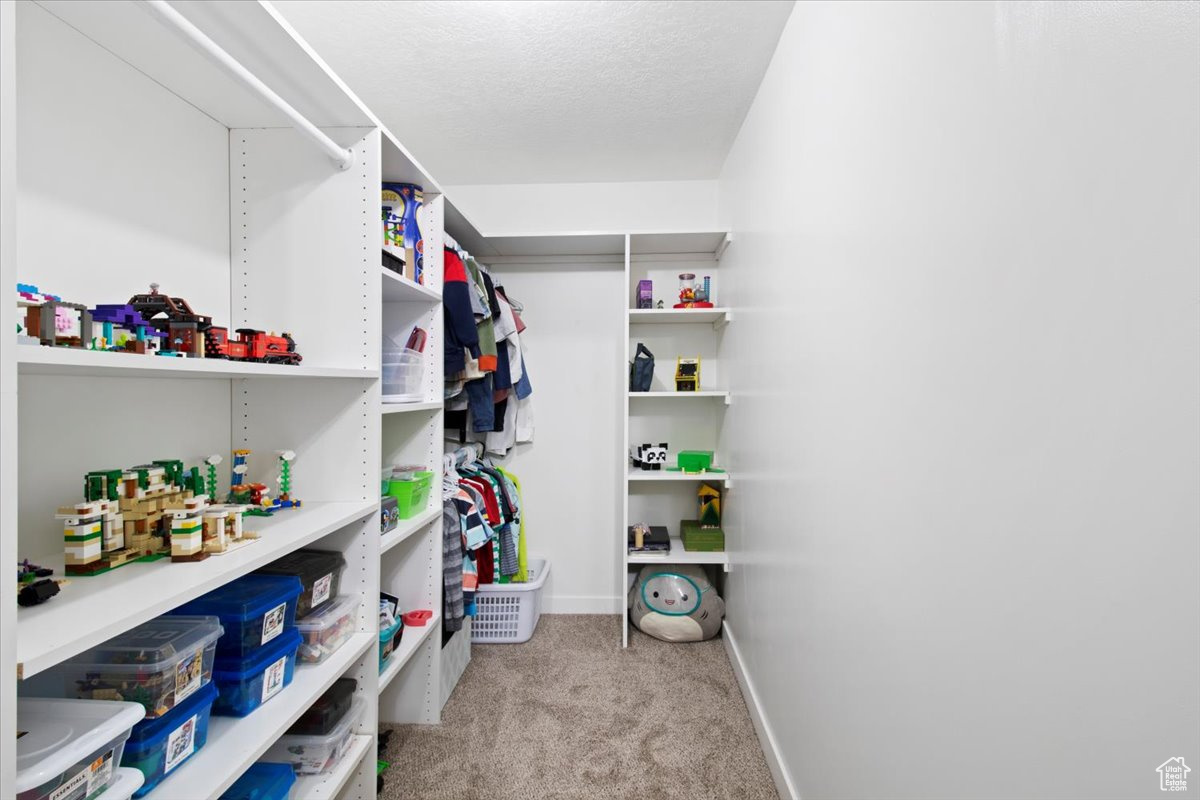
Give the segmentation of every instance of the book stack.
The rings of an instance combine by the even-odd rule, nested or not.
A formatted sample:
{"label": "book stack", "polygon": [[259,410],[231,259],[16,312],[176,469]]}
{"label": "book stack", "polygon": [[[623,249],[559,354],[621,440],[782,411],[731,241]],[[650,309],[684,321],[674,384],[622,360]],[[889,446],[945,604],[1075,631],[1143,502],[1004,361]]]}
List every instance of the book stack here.
{"label": "book stack", "polygon": [[[669,556],[670,551],[670,539],[666,526],[643,526],[629,526],[628,531],[628,552],[632,554]],[[642,527],[641,547],[637,546],[637,527]]]}

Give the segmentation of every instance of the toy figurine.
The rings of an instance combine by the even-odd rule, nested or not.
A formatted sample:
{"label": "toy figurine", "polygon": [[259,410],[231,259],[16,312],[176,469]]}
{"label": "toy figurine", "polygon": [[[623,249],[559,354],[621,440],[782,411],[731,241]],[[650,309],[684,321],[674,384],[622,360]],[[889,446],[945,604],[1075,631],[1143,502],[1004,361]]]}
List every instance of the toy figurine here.
{"label": "toy figurine", "polygon": [[679,277],[680,285],[679,296],[680,302],[673,306],[678,309],[693,308],[712,308],[713,304],[708,299],[708,278],[703,288],[699,290],[704,296],[698,296],[698,290],[695,281],[696,276],[692,273],[680,273]]}
{"label": "toy figurine", "polygon": [[18,566],[18,606],[27,607],[41,604],[59,593],[61,585],[66,585],[68,581],[51,579],[52,569],[36,565],[25,559]]}
{"label": "toy figurine", "polygon": [[634,467],[646,471],[659,471],[665,465],[668,455],[668,443],[663,442],[657,445],[645,444],[632,448],[631,456]]}
{"label": "toy figurine", "polygon": [[690,358],[678,357],[675,379],[676,391],[681,392],[694,392],[699,390],[700,368],[700,357]]}

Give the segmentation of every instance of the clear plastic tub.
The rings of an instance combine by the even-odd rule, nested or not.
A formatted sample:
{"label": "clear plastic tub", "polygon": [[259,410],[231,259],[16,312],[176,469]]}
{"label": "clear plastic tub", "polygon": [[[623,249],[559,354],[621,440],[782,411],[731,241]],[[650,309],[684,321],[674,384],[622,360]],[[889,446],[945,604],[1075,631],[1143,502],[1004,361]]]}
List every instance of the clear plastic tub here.
{"label": "clear plastic tub", "polygon": [[287,555],[258,570],[256,574],[294,576],[300,578],[303,588],[296,605],[295,619],[301,620],[331,601],[338,594],[341,573],[346,563],[342,554],[338,552],[309,549],[301,549]]}
{"label": "clear plastic tub", "polygon": [[273,697],[292,682],[295,666],[296,656],[302,637],[296,629],[288,629],[285,633],[269,644],[258,649],[245,658],[217,659],[214,665],[213,680],[219,692],[219,696],[213,707],[213,714],[231,716],[246,716]]}
{"label": "clear plastic tub", "polygon": [[16,775],[15,786],[18,800],[83,800],[97,796],[114,782],[124,747],[133,726],[144,717],[144,708],[137,703],[89,700],[20,698],[17,702]]}
{"label": "clear plastic tub", "polygon": [[265,761],[290,763],[298,775],[318,774],[332,769],[341,759],[352,742],[354,731],[366,708],[366,700],[357,695],[353,700],[350,707],[329,733],[322,735],[303,735],[288,733],[282,735],[263,757]]}
{"label": "clear plastic tub", "polygon": [[161,717],[210,682],[216,644],[224,630],[216,616],[164,616],[146,622],[67,661],[58,670],[63,676],[65,694],[81,699],[118,700],[142,703],[147,718]]}
{"label": "clear plastic tub", "polygon": [[327,690],[318,699],[291,727],[287,732],[291,734],[311,736],[328,734],[349,710],[357,689],[357,680],[350,678],[340,678]]}
{"label": "clear plastic tub", "polygon": [[143,782],[144,778],[141,772],[135,769],[127,768],[117,768],[113,781],[103,793],[102,800],[131,800]]}
{"label": "clear plastic tub", "polygon": [[287,800],[296,779],[294,771],[289,764],[260,762],[250,766],[234,784],[225,793],[220,796],[219,800]]}
{"label": "clear plastic tub", "polygon": [[156,719],[144,721],[135,726],[125,747],[121,765],[139,770],[144,777],[144,784],[133,796],[140,797],[148,793],[164,778],[205,745],[211,708],[218,695],[217,688],[210,683],[174,708],[170,713]]}
{"label": "clear plastic tub", "polygon": [[300,579],[293,576],[250,574],[230,582],[172,611],[171,615],[184,614],[210,614],[218,616],[225,632],[217,642],[216,657],[220,659],[244,656],[275,639],[294,626],[298,598],[302,590]]}
{"label": "clear plastic tub", "polygon": [[396,644],[398,644],[401,638],[403,629],[403,622],[398,619],[392,627],[379,631],[379,672],[383,672]]}
{"label": "clear plastic tub", "polygon": [[320,663],[344,644],[355,633],[360,597],[356,595],[340,595],[334,601],[296,623],[296,627],[303,638],[297,657],[301,663],[310,664]]}
{"label": "clear plastic tub", "polygon": [[399,348],[385,339],[381,368],[382,384],[382,402],[389,403],[417,402],[422,399],[423,356],[421,352],[405,348]]}

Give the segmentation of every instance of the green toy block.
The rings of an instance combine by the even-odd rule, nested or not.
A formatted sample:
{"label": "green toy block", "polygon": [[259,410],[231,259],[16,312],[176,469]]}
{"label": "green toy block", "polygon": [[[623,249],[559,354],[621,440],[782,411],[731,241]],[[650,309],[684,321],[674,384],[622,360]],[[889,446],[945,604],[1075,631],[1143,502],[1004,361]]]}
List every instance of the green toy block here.
{"label": "green toy block", "polygon": [[725,535],[723,529],[703,527],[698,520],[684,520],[680,522],[681,536],[685,551],[696,552],[721,552],[725,550]]}

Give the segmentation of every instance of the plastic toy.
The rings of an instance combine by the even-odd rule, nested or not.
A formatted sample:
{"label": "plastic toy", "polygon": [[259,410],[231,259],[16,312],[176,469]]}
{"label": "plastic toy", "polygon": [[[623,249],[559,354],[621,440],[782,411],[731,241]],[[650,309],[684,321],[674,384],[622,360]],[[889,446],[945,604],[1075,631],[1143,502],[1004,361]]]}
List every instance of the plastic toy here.
{"label": "plastic toy", "polygon": [[630,619],[634,626],[652,637],[671,642],[694,642],[712,638],[720,629],[725,610],[725,604],[712,585],[703,569],[696,565],[646,565],[640,571],[629,593]]}
{"label": "plastic toy", "polygon": [[432,618],[433,614],[432,610],[426,609],[417,609],[400,615],[405,626],[422,627]]}
{"label": "plastic toy", "polygon": [[678,309],[691,308],[712,308],[713,304],[707,300],[709,284],[705,284],[699,291],[703,292],[704,299],[698,297],[698,290],[695,282],[696,276],[692,273],[680,273],[679,278],[679,302],[674,307]]}
{"label": "plastic toy", "polygon": [[18,333],[33,339],[46,346],[61,346],[84,349],[92,346],[93,322],[90,310],[84,305],[62,301],[58,296],[40,292],[36,286],[18,283],[18,308],[24,310],[24,326],[18,326]]}
{"label": "plastic toy", "polygon": [[[84,476],[84,502],[59,509],[56,518],[64,520],[65,570],[68,575],[95,575],[137,560],[153,560],[169,554],[174,561],[192,561],[227,552],[257,539],[257,535],[242,530],[241,517],[245,510],[241,505],[211,505],[199,466],[185,469],[181,460],[161,460],[148,464],[122,469],[96,470]],[[215,487],[214,464],[209,464],[211,486]]]}
{"label": "plastic toy", "polygon": [[707,472],[711,469],[714,455],[712,451],[689,451],[680,451],[677,457],[677,467],[679,471],[690,474],[699,474]]}
{"label": "plastic toy", "polygon": [[700,372],[700,357],[688,358],[678,357],[675,377],[676,391],[683,392],[694,392],[699,390]]}
{"label": "plastic toy", "polygon": [[51,579],[52,569],[36,565],[26,559],[18,564],[18,606],[27,607],[41,604],[59,593],[61,585],[68,582]]}
{"label": "plastic toy", "polygon": [[646,471],[659,471],[665,465],[668,455],[668,443],[663,442],[657,445],[645,444],[632,448],[631,456],[634,467]]}
{"label": "plastic toy", "polygon": [[143,354],[154,353],[162,349],[168,337],[166,333],[158,330],[132,305],[102,305],[97,306],[91,311],[93,323],[92,349],[128,352]]}
{"label": "plastic toy", "polygon": [[296,352],[295,340],[286,332],[278,336],[261,331],[248,328],[237,329],[238,339],[229,340],[227,327],[212,326],[204,331],[204,353],[206,357],[266,363],[296,365],[302,361],[302,356]]}
{"label": "plastic toy", "polygon": [[718,488],[703,483],[698,490],[699,512],[699,524],[706,528],[721,528],[721,494]]}

